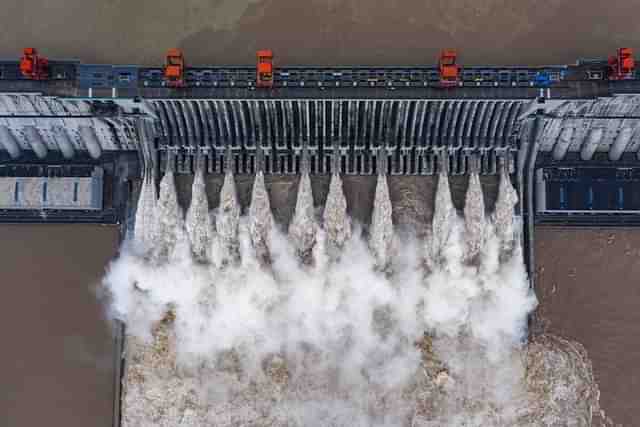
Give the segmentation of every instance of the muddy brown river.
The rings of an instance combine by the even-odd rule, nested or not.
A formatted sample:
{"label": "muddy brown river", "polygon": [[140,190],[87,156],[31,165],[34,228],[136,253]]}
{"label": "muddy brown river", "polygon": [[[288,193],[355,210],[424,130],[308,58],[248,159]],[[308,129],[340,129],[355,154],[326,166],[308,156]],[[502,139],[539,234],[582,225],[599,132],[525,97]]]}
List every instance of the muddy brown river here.
{"label": "muddy brown river", "polygon": [[621,423],[625,426],[635,426],[640,413],[637,397],[640,390],[640,343],[637,338],[640,331],[640,290],[637,285],[640,274],[640,228],[574,228],[538,227],[536,232],[537,290],[540,306],[539,312],[549,331],[580,342],[585,346],[593,362],[595,375],[601,390],[601,404],[617,423]]}
{"label": "muddy brown river", "polygon": [[114,226],[88,225],[9,225],[0,225],[0,280],[6,293],[0,301],[0,335],[4,338],[0,356],[0,425],[7,427],[19,427],[53,425],[73,427],[112,427],[114,388],[114,338],[110,323],[105,320],[104,311],[96,296],[95,287],[104,273],[106,264],[116,252],[119,236],[118,228]]}

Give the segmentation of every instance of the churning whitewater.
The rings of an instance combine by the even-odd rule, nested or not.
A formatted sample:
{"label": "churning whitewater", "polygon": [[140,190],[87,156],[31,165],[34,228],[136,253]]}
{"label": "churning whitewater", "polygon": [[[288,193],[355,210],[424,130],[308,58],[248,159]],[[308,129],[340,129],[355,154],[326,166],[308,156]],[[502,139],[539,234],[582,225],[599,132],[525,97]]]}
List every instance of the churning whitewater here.
{"label": "churning whitewater", "polygon": [[[218,207],[209,210],[204,173],[199,169],[193,181],[191,203],[185,215],[178,203],[173,175],[169,170],[161,180],[158,198],[153,175],[143,178],[133,235],[103,281],[112,295],[111,312],[127,326],[122,405],[123,427],[172,426],[429,426],[590,426],[598,397],[587,365],[576,363],[584,358],[580,350],[546,338],[527,345],[526,321],[537,300],[528,286],[514,221],[516,194],[506,173],[501,176],[499,195],[491,213],[487,215],[479,175],[470,175],[463,217],[454,209],[447,174],[439,175],[432,226],[423,240],[403,238],[401,244],[394,231],[392,206],[386,175],[378,175],[371,225],[366,229],[350,220],[340,175],[332,175],[327,200],[322,212],[316,209],[309,174],[300,177],[295,213],[286,233],[275,223],[263,174],[256,175],[247,216],[242,216],[233,174],[225,174]],[[562,399],[564,407],[559,408],[554,399]]]}

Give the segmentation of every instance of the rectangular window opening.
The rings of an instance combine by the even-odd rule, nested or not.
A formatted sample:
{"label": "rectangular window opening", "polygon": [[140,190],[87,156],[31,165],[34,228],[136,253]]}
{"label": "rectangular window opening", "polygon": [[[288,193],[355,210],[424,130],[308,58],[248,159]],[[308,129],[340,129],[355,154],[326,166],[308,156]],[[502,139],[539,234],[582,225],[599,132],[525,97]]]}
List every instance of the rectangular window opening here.
{"label": "rectangular window opening", "polygon": [[624,190],[622,186],[620,186],[619,188],[618,186],[617,199],[617,208],[620,210],[624,210],[625,206],[624,205]]}
{"label": "rectangular window opening", "polygon": [[567,202],[566,191],[565,186],[561,184],[560,187],[560,209],[567,209]]}
{"label": "rectangular window opening", "polygon": [[73,195],[73,202],[76,203],[77,203],[78,199],[78,192],[79,184],[78,182],[74,182]]}
{"label": "rectangular window opening", "polygon": [[47,183],[46,180],[43,184],[42,189],[42,199],[43,203],[47,203]]}

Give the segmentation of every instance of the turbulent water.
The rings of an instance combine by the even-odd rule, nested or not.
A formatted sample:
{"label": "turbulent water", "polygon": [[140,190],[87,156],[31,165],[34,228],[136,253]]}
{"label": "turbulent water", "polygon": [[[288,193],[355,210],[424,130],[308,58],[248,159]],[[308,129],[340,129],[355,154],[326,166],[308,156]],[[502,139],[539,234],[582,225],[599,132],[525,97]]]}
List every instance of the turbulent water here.
{"label": "turbulent water", "polygon": [[204,174],[202,170],[198,170],[195,176],[192,188],[192,200],[186,216],[185,226],[191,245],[192,253],[195,259],[199,261],[204,262],[211,258],[212,239],[213,230],[209,215],[209,206],[206,194],[205,187]]}
{"label": "turbulent water", "polygon": [[155,207],[155,213],[153,216],[153,231],[149,234],[152,238],[153,244],[150,248],[156,261],[161,262],[172,260],[177,256],[175,252],[177,245],[184,243],[185,232],[184,227],[184,216],[177,202],[177,197],[173,173],[169,170],[161,180],[160,185],[159,197]]}
{"label": "turbulent water", "polygon": [[370,229],[369,244],[378,267],[383,268],[391,261],[394,241],[393,225],[392,220],[392,207],[386,177],[385,175],[379,175],[377,181]]}
{"label": "turbulent water", "polygon": [[313,196],[310,178],[308,174],[304,173],[301,177],[299,185],[294,216],[291,224],[289,227],[289,234],[297,250],[298,254],[303,260],[307,260],[311,257],[313,248],[316,242],[317,225],[315,220]]}
{"label": "turbulent water", "polygon": [[259,172],[256,176],[253,187],[249,215],[249,231],[252,243],[259,258],[265,260],[269,258],[269,252],[268,241],[271,236],[273,221],[269,198],[265,185],[263,173]]}
{"label": "turbulent water", "polygon": [[[467,245],[466,250],[465,257],[468,262],[473,262],[480,256],[485,243],[485,236],[487,229],[485,218],[485,208],[480,180],[478,173],[471,173],[469,180],[468,189],[466,195],[464,213]],[[513,206],[510,214],[513,218]]]}
{"label": "turbulent water", "polygon": [[238,231],[240,219],[240,206],[237,195],[234,177],[230,172],[225,175],[223,186],[220,195],[220,204],[215,221],[218,240],[214,243],[218,243],[218,247],[213,254],[217,256],[218,264],[225,264],[228,262],[236,260],[239,256],[238,247]]}
{"label": "turbulent water", "polygon": [[152,234],[155,228],[155,210],[157,197],[153,175],[148,175],[143,179],[136,213],[134,228],[134,234],[135,238],[139,243],[141,248],[147,248],[153,245],[154,238]]}
{"label": "turbulent water", "polygon": [[177,201],[172,173],[163,176],[157,201],[153,177],[144,179],[137,208],[134,240],[112,264],[103,282],[113,295],[111,311],[127,324],[126,357],[122,415],[124,427],[171,426],[457,426],[589,426],[607,422],[598,407],[599,394],[585,351],[577,344],[543,335],[527,342],[526,319],[536,303],[524,270],[514,214],[517,197],[507,175],[502,176],[497,204],[487,214],[478,174],[471,174],[462,217],[453,206],[446,173],[439,176],[432,225],[425,239],[395,238],[388,184],[384,175],[378,176],[372,219],[365,236],[360,226],[352,226],[340,177],[334,174],[322,215],[316,210],[309,175],[301,175],[294,216],[286,235],[274,222],[263,174],[256,175],[248,214],[242,217],[233,176],[226,174],[218,207],[209,212],[203,173],[196,174],[186,218]]}
{"label": "turbulent water", "polygon": [[340,251],[351,237],[352,233],[351,222],[347,212],[347,202],[343,191],[341,177],[337,174],[333,174],[330,183],[329,192],[324,210],[323,217],[324,230],[326,231],[329,244],[330,252],[334,255],[338,255]]}

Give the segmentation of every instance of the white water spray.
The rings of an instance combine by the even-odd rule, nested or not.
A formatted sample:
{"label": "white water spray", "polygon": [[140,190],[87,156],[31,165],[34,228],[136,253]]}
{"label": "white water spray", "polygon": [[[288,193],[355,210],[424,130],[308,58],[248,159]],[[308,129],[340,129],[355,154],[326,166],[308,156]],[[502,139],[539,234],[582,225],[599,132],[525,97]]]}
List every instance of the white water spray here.
{"label": "white water spray", "polygon": [[269,255],[268,243],[273,224],[273,218],[271,210],[269,197],[264,180],[264,176],[262,172],[258,172],[254,181],[249,212],[249,230],[251,241],[259,259],[266,259]]}
{"label": "white water spray", "polygon": [[213,232],[211,221],[209,215],[209,206],[206,193],[205,186],[204,174],[202,170],[198,170],[195,175],[192,187],[192,198],[190,206],[186,216],[185,226],[191,245],[192,253],[195,259],[201,262],[205,262],[211,258],[211,251]]}
{"label": "white water spray", "polygon": [[153,229],[153,236],[154,240],[153,249],[154,257],[161,261],[174,256],[177,245],[184,242],[185,235],[184,228],[184,220],[182,211],[178,204],[174,179],[174,175],[172,171],[166,171],[160,183],[159,199],[156,205],[155,221]]}
{"label": "white water spray", "polygon": [[[487,232],[485,217],[485,207],[482,189],[478,173],[472,173],[469,178],[468,189],[466,195],[464,211],[466,243],[466,250],[465,257],[466,261],[473,263],[481,253],[485,243],[485,236]],[[513,208],[510,215],[513,216]]]}
{"label": "white water spray", "polygon": [[371,223],[369,238],[369,244],[379,268],[384,269],[392,257],[393,253],[394,237],[392,217],[392,208],[387,181],[386,175],[379,174],[377,180]]}
{"label": "white water spray", "polygon": [[219,248],[212,256],[219,256],[220,265],[224,265],[230,261],[236,260],[239,256],[238,229],[240,221],[240,209],[234,177],[231,172],[227,172],[224,178],[224,182],[220,194],[220,203],[216,217],[216,228]]}
{"label": "white water spray", "polygon": [[493,215],[493,219],[496,229],[496,233],[500,241],[501,257],[509,256],[515,248],[516,238],[516,229],[517,225],[513,213],[518,201],[518,196],[510,181],[509,175],[504,170],[500,177],[499,190]]}
{"label": "white water spray", "polygon": [[143,178],[136,212],[134,228],[134,234],[136,242],[140,249],[144,251],[151,247],[156,238],[153,235],[156,221],[155,216],[157,197],[155,187],[155,183],[152,176],[148,175]]}
{"label": "white water spray", "polygon": [[[393,236],[392,209],[385,177],[379,177],[368,243],[352,232],[339,176],[333,175],[322,223],[329,250],[341,252],[329,261],[303,265],[295,250],[314,248],[309,256],[319,258],[315,220],[309,178],[302,177],[289,240],[274,227],[268,194],[262,174],[256,175],[246,227],[242,227],[233,175],[226,174],[216,218],[213,253],[193,249],[207,246],[196,231],[209,224],[203,182],[196,178],[186,225],[178,205],[172,173],[162,179],[160,198],[155,208],[152,186],[143,187],[136,217],[144,219],[136,227],[136,239],[145,232],[149,210],[159,212],[154,227],[157,237],[156,259],[148,261],[130,253],[115,261],[104,281],[114,295],[113,312],[127,323],[127,373],[123,406],[123,427],[172,426],[356,426],[537,426],[526,398],[522,347],[527,315],[535,304],[518,251],[506,260],[498,261],[501,248],[515,237],[499,228],[513,220],[513,189],[504,175],[492,222],[487,220],[479,180],[470,179],[463,223],[453,205],[446,174],[439,177],[430,251],[438,257],[430,272],[422,271],[420,247],[426,242],[406,240],[398,254],[390,249]],[[240,263],[217,263],[214,259],[227,256],[236,248]],[[471,246],[478,262],[473,265],[465,265],[465,249]],[[180,251],[181,235],[188,235],[192,250]],[[383,274],[378,268],[391,262],[395,268]],[[211,264],[200,264],[200,257],[214,258]],[[477,222],[485,224],[482,239],[476,231],[481,229]],[[534,422],[521,423],[525,415]]]}
{"label": "white water spray", "polygon": [[304,259],[308,259],[310,256],[316,241],[317,225],[315,220],[314,205],[311,183],[308,173],[304,173],[301,177],[298,189],[296,205],[293,219],[289,227],[289,235],[299,255]]}
{"label": "white water spray", "polygon": [[350,238],[352,234],[350,218],[347,213],[347,202],[343,191],[341,177],[337,174],[333,174],[331,178],[327,200],[324,210],[323,216],[324,228],[327,233],[329,244],[338,252]]}
{"label": "white water spray", "polygon": [[431,246],[427,250],[432,260],[437,264],[441,264],[448,259],[452,259],[459,255],[461,248],[458,241],[460,230],[460,224],[455,207],[454,207],[451,195],[448,176],[441,172],[438,177],[438,182],[436,192],[434,212],[432,223]]}

